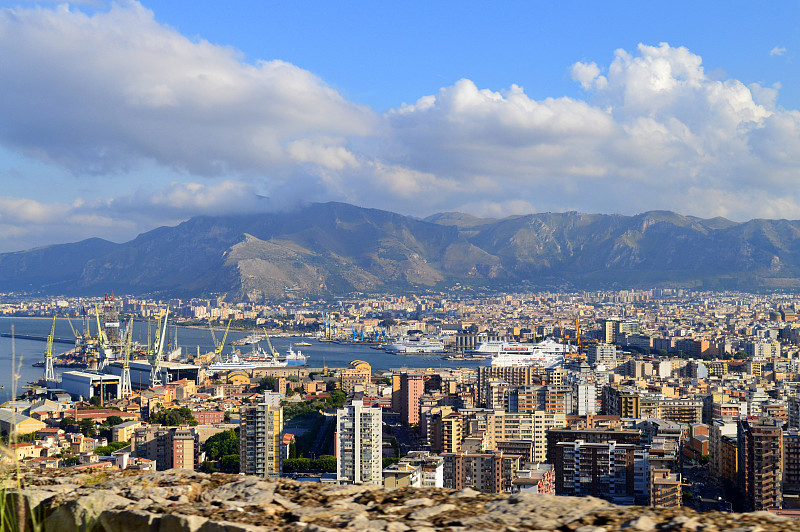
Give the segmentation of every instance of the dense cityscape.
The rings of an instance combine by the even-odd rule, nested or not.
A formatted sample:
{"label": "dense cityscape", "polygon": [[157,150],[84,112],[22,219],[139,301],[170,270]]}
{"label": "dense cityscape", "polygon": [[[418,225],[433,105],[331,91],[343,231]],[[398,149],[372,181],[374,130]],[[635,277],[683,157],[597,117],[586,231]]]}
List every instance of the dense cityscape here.
{"label": "dense cityscape", "polygon": [[[620,505],[689,506],[701,511],[766,510],[790,515],[800,507],[800,378],[800,329],[796,295],[656,289],[567,293],[478,294],[467,290],[399,296],[361,296],[334,301],[312,300],[270,304],[230,303],[221,298],[159,301],[109,295],[97,298],[35,298],[3,294],[0,315],[22,319],[59,317],[74,322],[74,346],[63,354],[54,341],[55,320],[39,320],[51,333],[42,335],[42,378],[0,409],[0,429],[12,452],[4,460],[15,460],[26,468],[118,469],[223,471],[335,484],[469,488],[486,493],[531,493],[601,497]],[[214,350],[188,353],[169,346],[167,324],[192,326],[213,338]],[[359,346],[362,354],[341,368],[303,357],[302,348],[319,343],[344,351]],[[376,367],[370,353],[405,354],[398,368]],[[147,327],[148,342],[132,342],[133,319]],[[269,338],[292,338],[286,355],[277,351]],[[231,326],[249,336],[226,342]],[[431,357],[449,361],[449,367],[432,368]]]}

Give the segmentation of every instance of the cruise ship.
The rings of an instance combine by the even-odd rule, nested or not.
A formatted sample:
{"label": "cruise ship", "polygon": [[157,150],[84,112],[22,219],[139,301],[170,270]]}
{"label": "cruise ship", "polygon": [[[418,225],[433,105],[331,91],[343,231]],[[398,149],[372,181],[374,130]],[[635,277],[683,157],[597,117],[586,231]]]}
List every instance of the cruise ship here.
{"label": "cruise ship", "polygon": [[546,367],[553,367],[563,363],[565,354],[569,352],[569,346],[554,341],[549,338],[541,342],[535,344],[499,341],[488,341],[482,343],[471,353],[485,355],[490,355],[490,366],[521,366],[538,365]]}
{"label": "cruise ship", "polygon": [[208,370],[212,372],[220,372],[238,370],[251,370],[256,368],[257,366],[251,362],[243,361],[240,359],[238,354],[232,353],[228,361],[218,362],[208,366]]}
{"label": "cruise ship", "polygon": [[407,338],[403,338],[391,344],[385,344],[381,346],[384,350],[390,353],[403,354],[432,354],[445,352],[445,348],[442,341],[434,339],[427,339],[423,338],[418,340],[414,340]]}

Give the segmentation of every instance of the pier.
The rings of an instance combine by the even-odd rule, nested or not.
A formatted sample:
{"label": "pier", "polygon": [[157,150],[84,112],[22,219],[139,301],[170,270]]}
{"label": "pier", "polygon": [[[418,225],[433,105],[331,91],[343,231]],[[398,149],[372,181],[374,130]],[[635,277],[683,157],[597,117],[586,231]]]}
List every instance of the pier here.
{"label": "pier", "polygon": [[[48,338],[47,336],[34,335],[24,334],[14,334],[13,337],[17,339],[32,340],[42,341],[46,342]],[[75,345],[75,339],[61,338],[55,337],[53,340],[54,343],[58,343]],[[0,332],[0,337],[12,338],[12,334],[4,332]]]}

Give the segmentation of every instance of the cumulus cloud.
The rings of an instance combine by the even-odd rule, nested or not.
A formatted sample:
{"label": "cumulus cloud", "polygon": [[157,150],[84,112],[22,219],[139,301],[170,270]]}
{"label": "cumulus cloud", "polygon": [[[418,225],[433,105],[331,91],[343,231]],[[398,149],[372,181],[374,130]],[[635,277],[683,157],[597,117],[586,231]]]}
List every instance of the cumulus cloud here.
{"label": "cumulus cloud", "polygon": [[612,52],[607,63],[583,60],[567,67],[571,77],[585,91],[582,99],[558,95],[536,100],[518,85],[491,91],[466,78],[381,114],[352,103],[312,73],[278,59],[246,64],[236,50],[189,38],[158,22],[152,12],[133,1],[87,15],[73,7],[0,10],[0,145],[96,182],[121,183],[141,178],[143,168],[157,168],[165,178],[157,185],[127,186],[126,191],[101,197],[81,192],[58,203],[15,197],[0,197],[1,248],[98,236],[120,240],[157,225],[175,223],[196,214],[255,212],[311,201],[339,200],[416,215],[460,209],[476,214],[497,216],[541,211],[638,212],[650,209],[668,209],[699,216],[724,215],[738,220],[761,216],[800,217],[800,195],[795,185],[800,159],[800,113],[778,106],[779,85],[750,84],[707,73],[701,57],[684,48],[663,43]]}
{"label": "cumulus cloud", "polygon": [[133,1],[90,16],[62,5],[54,9],[7,9],[0,11],[0,94],[0,142],[38,158],[56,162],[78,173],[111,173],[129,170],[146,161],[199,175],[277,174],[295,159],[288,146],[310,141],[318,153],[341,150],[348,137],[372,134],[376,119],[374,112],[347,101],[312,73],[280,60],[244,64],[236,50],[189,39],[156,21],[153,13]]}
{"label": "cumulus cloud", "polygon": [[33,247],[27,242],[58,243],[72,242],[92,237],[99,237],[118,242],[126,241],[136,234],[152,229],[156,225],[173,225],[199,213],[224,215],[254,213],[278,209],[268,199],[258,194],[252,185],[232,180],[217,182],[173,182],[153,190],[141,189],[127,195],[86,199],[78,198],[70,203],[36,201],[24,198],[0,196],[0,250],[15,250]]}
{"label": "cumulus cloud", "polygon": [[584,90],[588,90],[594,87],[602,89],[606,86],[607,80],[605,77],[600,75],[600,70],[596,63],[588,63],[576,62],[571,68],[572,79],[579,82]]}
{"label": "cumulus cloud", "polygon": [[769,55],[772,56],[780,56],[785,55],[786,51],[787,51],[785,47],[775,46],[774,48],[770,50]]}
{"label": "cumulus cloud", "polygon": [[[467,79],[387,113],[396,148],[385,156],[420,171],[448,177],[461,183],[460,193],[463,205],[500,204],[515,196],[528,202],[536,210],[575,210],[631,213],[659,207],[701,216],[727,215],[737,219],[778,213],[782,216],[800,216],[800,195],[788,185],[791,180],[787,170],[800,168],[800,135],[797,129],[797,112],[780,109],[775,104],[779,86],[747,85],[735,79],[718,79],[706,73],[700,57],[686,49],[662,43],[657,46],[639,45],[634,52],[617,50],[608,68],[580,61],[571,68],[572,77],[590,94],[587,101],[564,98],[530,99],[519,86],[498,92],[480,89]],[[768,184],[782,200],[747,204],[747,199]]]}

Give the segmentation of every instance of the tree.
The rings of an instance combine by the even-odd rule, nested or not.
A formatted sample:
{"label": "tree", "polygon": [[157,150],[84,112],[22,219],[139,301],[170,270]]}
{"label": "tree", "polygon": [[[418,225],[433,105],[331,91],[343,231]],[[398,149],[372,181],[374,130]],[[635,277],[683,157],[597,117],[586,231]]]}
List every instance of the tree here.
{"label": "tree", "polygon": [[94,437],[97,435],[96,424],[94,420],[90,419],[83,419],[78,422],[78,426],[82,434],[87,437]]}
{"label": "tree", "polygon": [[290,441],[289,450],[289,454],[288,458],[292,459],[297,458],[297,452],[295,439],[294,438]]}
{"label": "tree", "polygon": [[194,418],[192,411],[187,407],[180,407],[182,408],[163,410],[151,416],[150,422],[154,424],[159,424],[167,426],[173,426],[186,425],[195,426],[199,423]]}
{"label": "tree", "polygon": [[230,429],[213,435],[206,440],[201,449],[206,453],[207,460],[213,461],[220,460],[223,456],[236,454],[238,457],[239,449],[239,437],[236,429]]}
{"label": "tree", "polygon": [[326,401],[328,408],[335,409],[342,408],[346,400],[346,394],[341,390],[336,389],[332,391]]}
{"label": "tree", "polygon": [[124,422],[124,421],[120,416],[112,415],[113,416],[108,416],[104,424],[108,426],[113,427],[120,424]]}
{"label": "tree", "polygon": [[94,450],[94,454],[102,456],[109,456],[113,453],[129,445],[131,443],[127,441],[123,441],[119,442],[111,442],[105,446],[98,447]]}
{"label": "tree", "polygon": [[337,461],[336,457],[329,455],[322,455],[317,460],[313,460],[315,469],[322,470],[328,472],[336,472],[337,468]]}
{"label": "tree", "polygon": [[65,417],[59,421],[59,426],[61,429],[66,431],[68,427],[72,426],[77,424],[77,420],[71,417]]}
{"label": "tree", "polygon": [[227,473],[239,473],[240,469],[240,459],[239,454],[229,454],[221,457],[219,461],[220,467],[220,471]]}
{"label": "tree", "polygon": [[733,356],[734,359],[739,360],[743,360],[748,358],[748,355],[743,351],[741,350],[736,352]]}
{"label": "tree", "polygon": [[274,376],[265,376],[259,383],[258,390],[260,391],[271,390],[275,390],[276,380]]}

